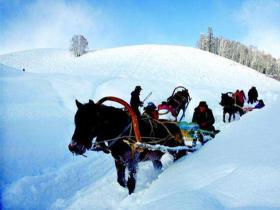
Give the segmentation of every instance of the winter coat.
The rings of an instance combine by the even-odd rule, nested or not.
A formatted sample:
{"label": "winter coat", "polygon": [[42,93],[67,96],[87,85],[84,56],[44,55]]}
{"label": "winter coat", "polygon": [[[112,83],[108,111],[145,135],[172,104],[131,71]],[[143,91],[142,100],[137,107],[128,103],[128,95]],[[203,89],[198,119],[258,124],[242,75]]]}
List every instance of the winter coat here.
{"label": "winter coat", "polygon": [[131,92],[131,96],[130,105],[134,111],[137,115],[138,116],[140,116],[140,113],[138,109],[140,105],[141,107],[143,104],[143,103],[140,99],[140,91],[135,90]]}
{"label": "winter coat", "polygon": [[246,99],[244,92],[245,91],[236,91],[233,95],[234,100],[235,98],[235,103],[240,106],[243,107],[244,103]]}
{"label": "winter coat", "polygon": [[201,129],[206,130],[214,130],[214,126],[213,125],[215,122],[215,120],[211,109],[207,108],[205,112],[201,112],[199,108],[200,107],[196,107],[194,112],[192,122],[197,123]]}
{"label": "winter coat", "polygon": [[172,106],[165,104],[162,104],[158,105],[158,110],[165,110],[169,112],[175,117],[176,117],[176,115],[175,111],[172,107]]}
{"label": "winter coat", "polygon": [[158,120],[159,118],[159,114],[158,110],[145,110],[144,114],[146,114],[152,118]]}
{"label": "winter coat", "polygon": [[251,103],[252,104],[256,102],[258,98],[258,93],[255,87],[252,87],[248,92],[248,103]]}
{"label": "winter coat", "polygon": [[148,106],[147,105],[144,109],[144,113],[145,113],[154,119],[158,120],[159,118],[159,114],[157,109],[156,109],[157,107],[153,104],[149,106],[149,103]]}

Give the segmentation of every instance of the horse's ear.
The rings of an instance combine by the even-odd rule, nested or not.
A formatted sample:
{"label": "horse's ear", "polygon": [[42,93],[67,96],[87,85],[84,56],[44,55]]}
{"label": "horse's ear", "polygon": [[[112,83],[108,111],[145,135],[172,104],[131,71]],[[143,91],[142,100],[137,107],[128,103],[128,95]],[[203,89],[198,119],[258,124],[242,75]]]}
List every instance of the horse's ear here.
{"label": "horse's ear", "polygon": [[80,103],[77,99],[75,100],[77,108],[81,108],[82,107],[82,103]]}
{"label": "horse's ear", "polygon": [[93,105],[94,103],[94,101],[90,99],[89,100],[89,104]]}

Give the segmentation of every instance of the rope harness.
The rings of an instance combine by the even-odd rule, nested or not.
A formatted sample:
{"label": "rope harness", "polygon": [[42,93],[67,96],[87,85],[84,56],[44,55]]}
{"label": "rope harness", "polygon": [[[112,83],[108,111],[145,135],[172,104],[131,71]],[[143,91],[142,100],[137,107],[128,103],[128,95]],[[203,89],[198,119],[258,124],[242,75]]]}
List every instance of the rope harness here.
{"label": "rope harness", "polygon": [[[164,124],[166,123],[173,124],[177,124],[174,122],[162,122],[158,120],[152,118],[148,116],[142,120],[147,120],[149,125],[150,125],[150,136],[141,136],[141,140],[140,142],[145,139],[149,140],[148,143],[151,144],[156,144],[163,143],[163,144],[168,140],[174,138],[172,139],[176,139],[176,138]],[[108,149],[114,145],[118,140],[124,139],[124,141],[130,145],[133,144],[137,143],[139,141],[135,141],[135,135],[132,134],[133,127],[131,123],[129,123],[125,128],[117,137],[109,139],[105,139],[101,141],[96,142],[91,148],[91,150],[94,150],[95,149],[97,145],[108,142]],[[161,124],[168,134],[166,137],[162,138],[157,137],[153,137],[151,136],[155,134],[154,131],[154,127],[158,125],[155,123]],[[123,136],[123,134],[127,132],[129,130],[130,130],[129,135]]]}

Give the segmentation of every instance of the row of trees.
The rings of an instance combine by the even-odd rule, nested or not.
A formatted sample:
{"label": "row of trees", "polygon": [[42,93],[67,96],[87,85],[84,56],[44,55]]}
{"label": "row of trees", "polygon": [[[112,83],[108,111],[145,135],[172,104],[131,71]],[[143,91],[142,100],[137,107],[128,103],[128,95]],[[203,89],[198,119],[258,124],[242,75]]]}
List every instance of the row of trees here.
{"label": "row of trees", "polygon": [[268,54],[263,51],[258,50],[255,46],[247,46],[236,41],[232,41],[221,37],[214,37],[212,28],[209,26],[207,35],[201,34],[199,39],[197,43],[197,48],[219,55],[235,61],[242,64],[252,68],[267,75],[280,80],[280,58],[277,59]]}

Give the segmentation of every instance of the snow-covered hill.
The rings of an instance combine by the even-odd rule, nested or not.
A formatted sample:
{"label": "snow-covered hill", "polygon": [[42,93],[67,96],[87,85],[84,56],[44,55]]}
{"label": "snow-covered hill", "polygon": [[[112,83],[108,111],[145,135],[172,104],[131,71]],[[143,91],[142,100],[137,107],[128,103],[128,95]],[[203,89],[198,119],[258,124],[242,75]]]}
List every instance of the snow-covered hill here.
{"label": "snow-covered hill", "polygon": [[[1,99],[0,104],[1,180],[0,184],[2,196],[1,201],[3,209],[280,209],[280,168],[278,120],[280,112],[280,83],[248,68],[231,61],[197,49],[175,46],[142,45],[94,51],[78,58],[73,57],[68,51],[49,49],[34,50],[14,53],[0,56]],[[152,90],[153,93],[149,100],[159,103],[170,95],[174,87],[181,85],[189,88],[192,100],[186,114],[186,121],[190,121],[194,109],[201,100],[206,100],[215,115],[216,125],[222,132],[198,152],[184,158],[173,164],[168,155],[164,156],[164,170],[160,173],[153,170],[151,163],[140,164],[136,193],[128,197],[127,192],[116,183],[116,174],[112,158],[102,153],[88,152],[88,158],[72,156],[67,147],[74,129],[73,118],[76,108],[74,102],[76,98],[84,102],[90,98],[97,100],[104,96],[113,95],[129,101],[131,90],[137,85],[143,86],[142,99]],[[221,92],[234,91],[239,88],[247,91],[253,85],[257,87],[260,97],[267,103],[264,109],[249,113],[237,121],[230,124],[222,124],[222,109],[219,104]]]}

